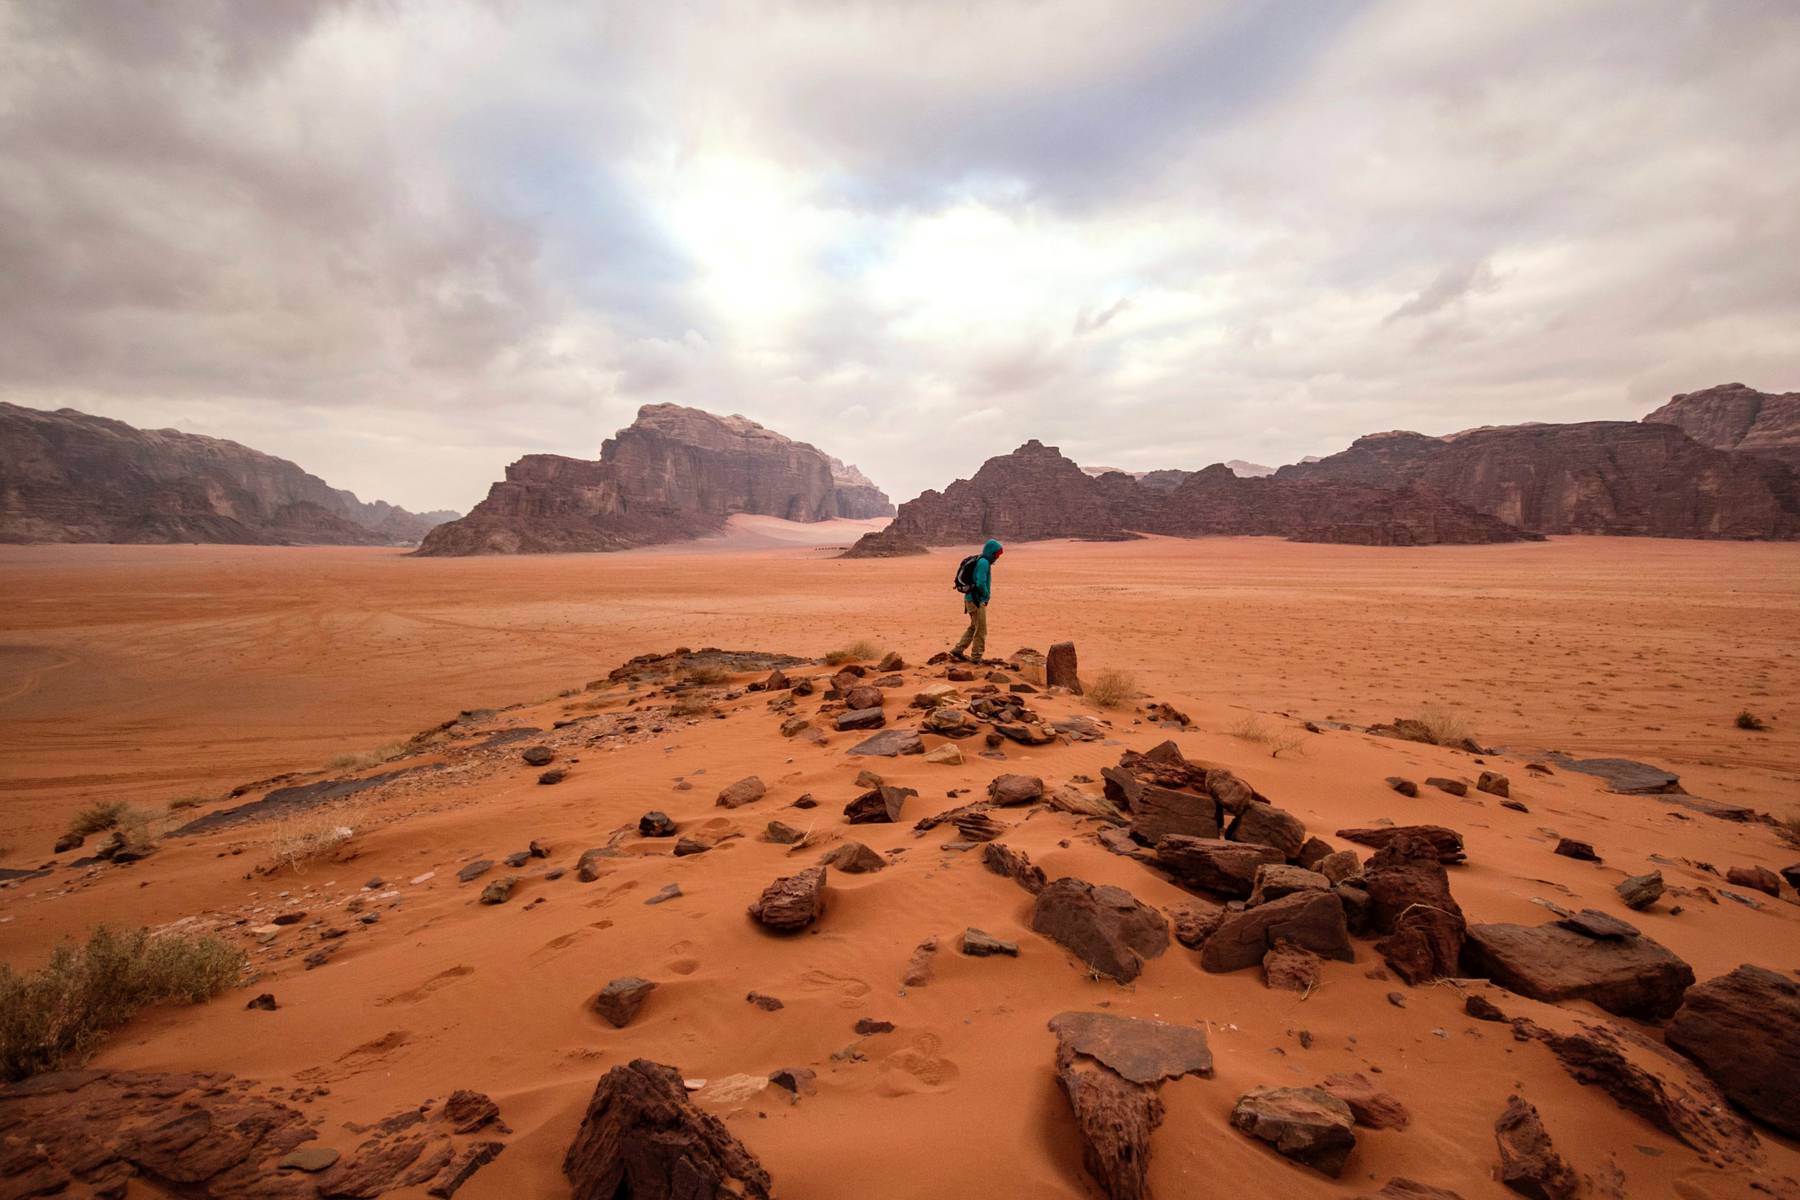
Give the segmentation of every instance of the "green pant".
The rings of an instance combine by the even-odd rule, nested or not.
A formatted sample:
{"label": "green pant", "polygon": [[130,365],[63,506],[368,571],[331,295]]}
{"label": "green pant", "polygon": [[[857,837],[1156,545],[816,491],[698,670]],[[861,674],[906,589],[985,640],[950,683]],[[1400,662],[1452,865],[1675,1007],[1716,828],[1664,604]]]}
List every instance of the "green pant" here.
{"label": "green pant", "polygon": [[969,625],[954,648],[955,653],[968,648],[971,657],[978,660],[983,658],[987,633],[987,622],[986,607],[970,598],[965,598],[965,612],[969,618]]}

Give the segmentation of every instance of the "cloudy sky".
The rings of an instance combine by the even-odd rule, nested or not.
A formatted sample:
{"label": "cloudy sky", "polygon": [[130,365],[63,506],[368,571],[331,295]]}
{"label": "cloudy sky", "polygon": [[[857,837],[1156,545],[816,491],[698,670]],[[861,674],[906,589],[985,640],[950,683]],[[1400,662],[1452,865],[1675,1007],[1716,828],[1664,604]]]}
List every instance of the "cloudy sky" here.
{"label": "cloudy sky", "polygon": [[1672,393],[1737,379],[1768,390],[1800,390],[1800,12],[1790,0],[1178,3],[1047,0],[692,2],[17,0],[0,5],[0,398],[225,436],[295,460],[339,486],[416,508],[469,507],[520,453],[589,455],[644,402],[672,401],[745,414],[859,464],[901,500],[1035,436],[1085,463],[1140,469],[1241,458],[1275,464],[1335,450],[1363,431],[1640,415]]}

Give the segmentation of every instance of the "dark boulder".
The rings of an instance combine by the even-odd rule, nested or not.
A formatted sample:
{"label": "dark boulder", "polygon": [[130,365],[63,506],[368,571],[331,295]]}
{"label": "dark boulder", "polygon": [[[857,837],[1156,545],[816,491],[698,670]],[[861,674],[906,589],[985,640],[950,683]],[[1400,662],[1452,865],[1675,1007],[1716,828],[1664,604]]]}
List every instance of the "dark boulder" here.
{"label": "dark boulder", "polygon": [[1225,973],[1260,964],[1268,950],[1283,940],[1327,958],[1354,962],[1342,900],[1333,892],[1304,891],[1239,912],[1228,914],[1201,948],[1201,967],[1210,972]]}
{"label": "dark boulder", "polygon": [[1800,1137],[1800,982],[1761,967],[1747,964],[1689,989],[1665,1034],[1667,1042],[1693,1059],[1738,1108],[1791,1137]]}
{"label": "dark boulder", "polygon": [[1032,929],[1058,942],[1097,972],[1125,984],[1138,976],[1144,961],[1162,955],[1169,941],[1168,924],[1161,914],[1143,904],[1125,890],[1110,886],[1097,886],[1068,876],[1050,882],[1037,896],[1032,915]]}
{"label": "dark boulder", "polygon": [[1306,1087],[1273,1087],[1255,1089],[1241,1097],[1231,1113],[1232,1126],[1271,1145],[1280,1154],[1331,1177],[1339,1177],[1356,1142],[1352,1112],[1345,1103],[1321,1089]]}
{"label": "dark boulder", "polygon": [[826,866],[813,866],[790,876],[778,878],[768,886],[748,910],[750,916],[769,929],[780,932],[793,932],[812,924],[825,909]]}
{"label": "dark boulder", "polygon": [[571,1200],[728,1200],[770,1200],[772,1185],[768,1175],[755,1158],[718,1119],[700,1110],[688,1099],[678,1070],[642,1058],[610,1070],[599,1082],[562,1165],[570,1184]]}
{"label": "dark boulder", "polygon": [[1518,994],[1551,1003],[1580,998],[1619,1015],[1649,1020],[1669,1018],[1679,1007],[1684,993],[1695,979],[1690,966],[1649,937],[1595,938],[1554,923],[1533,927],[1501,923],[1469,925],[1463,952],[1463,968],[1467,974],[1488,979]]}
{"label": "dark boulder", "polygon": [[1499,1179],[1510,1189],[1534,1200],[1568,1200],[1579,1192],[1579,1178],[1554,1148],[1535,1107],[1515,1095],[1509,1098],[1507,1107],[1494,1126],[1500,1158]]}

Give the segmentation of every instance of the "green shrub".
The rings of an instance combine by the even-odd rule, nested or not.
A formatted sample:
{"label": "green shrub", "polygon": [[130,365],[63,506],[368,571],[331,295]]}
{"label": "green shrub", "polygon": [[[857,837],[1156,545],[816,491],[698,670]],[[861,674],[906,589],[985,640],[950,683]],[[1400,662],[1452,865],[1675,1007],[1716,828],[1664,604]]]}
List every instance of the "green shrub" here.
{"label": "green shrub", "polygon": [[244,953],[216,937],[179,934],[151,935],[148,930],[118,931],[103,925],[93,928],[85,947],[68,941],[58,946],[43,969],[24,973],[0,963],[0,1075],[13,1081],[87,1057],[104,1037],[146,1006],[169,1001],[201,1002],[238,983],[248,962]]}

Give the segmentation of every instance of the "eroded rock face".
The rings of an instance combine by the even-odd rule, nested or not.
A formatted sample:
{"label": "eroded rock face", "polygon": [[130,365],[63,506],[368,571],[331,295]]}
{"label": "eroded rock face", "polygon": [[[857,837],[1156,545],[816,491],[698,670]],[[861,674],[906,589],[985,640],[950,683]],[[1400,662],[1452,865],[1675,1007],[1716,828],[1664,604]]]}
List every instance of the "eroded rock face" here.
{"label": "eroded rock face", "polygon": [[1221,839],[1178,836],[1163,837],[1156,845],[1157,862],[1186,885],[1229,897],[1245,898],[1251,895],[1256,881],[1257,869],[1262,865],[1282,862],[1281,851],[1269,846],[1234,842]]}
{"label": "eroded rock face", "polygon": [[1480,429],[1440,438],[1413,433],[1383,433],[1360,438],[1344,451],[1312,463],[1282,467],[1276,480],[1330,480],[1386,486],[1419,485],[1518,528],[1549,534],[1575,533],[1706,538],[1800,538],[1800,503],[1791,469],[1777,462],[1706,446],[1672,424],[1599,421]]}
{"label": "eroded rock face", "polygon": [[1188,1075],[1211,1077],[1214,1065],[1203,1028],[1096,1012],[1065,1012],[1051,1019],[1048,1025],[1063,1044],[1096,1060],[1132,1083],[1151,1084]]}
{"label": "eroded rock face", "polygon": [[1049,882],[1038,895],[1033,910],[1032,929],[1060,943],[1096,971],[1124,984],[1138,977],[1144,961],[1162,955],[1170,939],[1166,919],[1121,888],[1098,886],[1068,876]]}
{"label": "eroded rock face", "polygon": [[1132,1082],[1095,1060],[1076,1051],[1066,1040],[1059,1039],[1056,1062],[1058,1082],[1070,1104],[1082,1141],[1083,1163],[1108,1200],[1149,1200],[1148,1172],[1150,1136],[1163,1120],[1164,1108],[1153,1086]]}
{"label": "eroded rock face", "polygon": [[808,444],[796,442],[740,416],[721,417],[696,409],[663,404],[642,406],[634,423],[603,443],[599,462],[547,455],[529,455],[508,466],[506,476],[468,516],[435,529],[418,552],[427,555],[606,551],[687,539],[716,530],[733,513],[751,513],[813,523],[852,513],[885,516],[886,498],[855,473]]}
{"label": "eroded rock face", "polygon": [[0,402],[0,543],[48,542],[413,545],[435,525],[457,517],[452,511],[416,514],[380,501],[365,503],[350,492],[332,487],[293,463],[229,441],[171,430],[141,430],[119,421],[66,409],[50,412]]}
{"label": "eroded rock face", "polygon": [[805,869],[793,875],[779,878],[769,885],[748,910],[751,917],[769,929],[779,932],[793,932],[808,926],[824,912],[826,867],[821,865]]}
{"label": "eroded rock face", "polygon": [[1466,858],[1462,836],[1457,832],[1442,826],[1428,825],[1402,825],[1347,828],[1338,830],[1337,836],[1362,845],[1380,849],[1396,839],[1403,837],[1428,843],[1435,851],[1440,862],[1450,864],[1461,862]]}
{"label": "eroded rock face", "polygon": [[1665,1034],[1667,1042],[1693,1059],[1737,1107],[1785,1134],[1800,1138],[1800,984],[1773,971],[1747,964],[1689,989]]}
{"label": "eroded rock face", "polygon": [[1343,904],[1335,892],[1302,891],[1237,913],[1229,913],[1201,948],[1200,965],[1209,972],[1225,973],[1260,964],[1267,952],[1282,940],[1324,957],[1345,961],[1354,961]]}
{"label": "eroded rock face", "polygon": [[1800,468],[1800,393],[1767,394],[1740,383],[1729,383],[1691,393],[1674,395],[1669,402],[1641,419],[1646,422],[1674,425],[1703,446],[1758,455]]}
{"label": "eroded rock face", "polygon": [[574,1140],[565,1155],[562,1169],[570,1184],[572,1200],[615,1200],[626,1195],[636,1200],[769,1200],[773,1184],[756,1158],[719,1120],[690,1103],[677,1070],[645,1059],[612,1068],[598,1083]]}
{"label": "eroded rock face", "polygon": [[1486,978],[1516,993],[1551,1003],[1583,998],[1615,1014],[1649,1020],[1671,1017],[1695,979],[1690,966],[1649,937],[1595,938],[1555,923],[1534,927],[1502,923],[1469,925],[1463,951],[1463,967],[1468,974]]}

